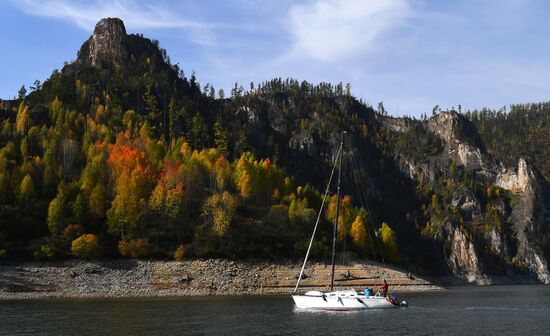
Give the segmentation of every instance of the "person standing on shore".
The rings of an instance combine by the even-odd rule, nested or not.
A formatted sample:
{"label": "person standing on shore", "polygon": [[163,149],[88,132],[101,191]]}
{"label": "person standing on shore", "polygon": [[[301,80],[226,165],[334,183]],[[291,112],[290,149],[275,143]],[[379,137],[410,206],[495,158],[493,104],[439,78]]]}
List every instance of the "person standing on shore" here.
{"label": "person standing on shore", "polygon": [[383,282],[382,288],[381,286],[380,289],[381,290],[384,297],[386,296],[387,292],[389,287],[387,281],[386,283],[386,279],[384,279]]}

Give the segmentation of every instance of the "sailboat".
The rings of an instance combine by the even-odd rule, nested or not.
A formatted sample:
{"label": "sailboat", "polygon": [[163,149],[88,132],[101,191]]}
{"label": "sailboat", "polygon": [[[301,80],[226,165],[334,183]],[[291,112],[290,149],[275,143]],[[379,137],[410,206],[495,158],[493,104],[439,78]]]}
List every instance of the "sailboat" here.
{"label": "sailboat", "polygon": [[[364,292],[359,292],[354,289],[338,290],[334,290],[335,255],[336,247],[336,239],[338,223],[340,202],[340,188],[344,141],[346,132],[344,131],[341,136],[341,141],[321,206],[310,241],[309,245],[292,297],[297,308],[301,309],[339,311],[358,310],[362,310],[380,308],[394,308],[407,305],[407,302],[403,301],[399,302],[397,299],[381,295],[380,292],[374,294],[367,290]],[[332,241],[332,267],[330,291],[326,292],[316,291],[309,291],[304,294],[298,294],[299,285],[304,273],[305,268],[314,239],[329,190],[332,179],[338,164],[337,199]]]}

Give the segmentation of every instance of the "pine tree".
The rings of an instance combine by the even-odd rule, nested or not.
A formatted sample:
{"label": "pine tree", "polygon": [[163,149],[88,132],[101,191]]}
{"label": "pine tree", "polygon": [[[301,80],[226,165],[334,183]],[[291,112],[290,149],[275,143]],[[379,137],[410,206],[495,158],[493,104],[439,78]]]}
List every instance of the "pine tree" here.
{"label": "pine tree", "polygon": [[27,90],[24,85],[19,89],[18,94],[18,98],[20,99],[24,99],[26,96]]}
{"label": "pine tree", "polygon": [[456,160],[451,160],[451,163],[449,167],[449,176],[452,178],[456,178],[457,176],[457,165],[455,161]]}
{"label": "pine tree", "polygon": [[176,104],[174,98],[171,98],[169,104],[168,108],[169,130],[169,143],[171,147],[173,141],[177,138],[177,109]]}
{"label": "pine tree", "polygon": [[228,134],[226,130],[224,129],[222,121],[221,115],[218,115],[216,121],[214,125],[214,141],[221,155],[226,156],[228,155]]}
{"label": "pine tree", "polygon": [[72,206],[73,220],[79,223],[84,219],[85,209],[85,203],[84,198],[81,193],[79,193],[76,198]]}
{"label": "pine tree", "polygon": [[247,152],[248,148],[249,148],[248,143],[247,137],[245,131],[241,128],[238,133],[238,137],[236,142],[235,144],[235,148],[233,154],[235,156],[237,156]]}
{"label": "pine tree", "polygon": [[10,181],[9,176],[7,172],[3,172],[1,173],[0,174],[0,206],[5,204],[9,201],[11,201],[9,195],[11,195]]}
{"label": "pine tree", "polygon": [[207,145],[208,141],[208,129],[201,115],[197,113],[192,119],[191,128],[189,132],[189,140],[193,148],[198,150],[202,149]]}
{"label": "pine tree", "polygon": [[105,189],[102,183],[97,183],[95,187],[92,190],[88,200],[88,207],[93,216],[99,218],[103,218],[105,214]]}
{"label": "pine tree", "polygon": [[159,121],[159,111],[158,102],[153,92],[152,87],[149,83],[144,94],[143,98],[145,105],[146,113],[146,117],[152,132],[154,136],[158,136],[157,132]]}

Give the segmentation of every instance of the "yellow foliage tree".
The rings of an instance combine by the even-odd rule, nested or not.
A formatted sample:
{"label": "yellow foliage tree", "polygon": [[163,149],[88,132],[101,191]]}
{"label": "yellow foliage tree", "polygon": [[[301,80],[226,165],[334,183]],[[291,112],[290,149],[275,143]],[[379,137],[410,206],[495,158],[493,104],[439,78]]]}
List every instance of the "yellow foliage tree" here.
{"label": "yellow foliage tree", "polygon": [[224,156],[219,156],[216,161],[213,167],[214,173],[215,173],[216,185],[217,190],[220,191],[226,190],[229,186],[232,180],[232,175],[233,173],[231,165],[225,158]]}
{"label": "yellow foliage tree", "polygon": [[[340,205],[338,219],[338,226],[337,230],[338,234],[338,239],[342,240],[348,235],[348,231],[350,227],[351,222],[354,217],[354,210],[352,206],[350,197],[346,195],[340,201]],[[335,222],[337,200],[337,196],[333,195],[330,200],[327,206],[327,210],[326,214],[328,221]]]}
{"label": "yellow foliage tree", "polygon": [[183,245],[179,245],[177,249],[175,251],[173,256],[175,261],[182,261],[184,258],[187,250],[185,246],[185,245],[181,244]]}
{"label": "yellow foliage tree", "polygon": [[399,262],[397,239],[395,233],[387,223],[383,223],[380,229],[380,234],[383,245],[384,246],[386,261],[394,264]]}
{"label": "yellow foliage tree", "polygon": [[100,248],[99,241],[96,235],[92,234],[85,234],[72,241],[71,246],[71,251],[74,256],[78,258],[91,259],[99,257],[100,253]]}
{"label": "yellow foliage tree", "polygon": [[34,195],[35,190],[34,188],[34,184],[32,178],[27,174],[23,179],[20,185],[19,191],[21,199],[26,200],[27,200]]}
{"label": "yellow foliage tree", "polygon": [[352,223],[350,233],[352,240],[354,245],[359,248],[364,249],[366,245],[367,232],[364,224],[363,219],[360,215],[357,215],[354,222]]}
{"label": "yellow foliage tree", "polygon": [[17,133],[21,135],[25,134],[29,126],[30,121],[30,117],[28,109],[28,105],[27,107],[23,101],[19,106],[18,111],[16,118],[16,129]]}
{"label": "yellow foliage tree", "polygon": [[189,144],[186,142],[185,142],[181,145],[180,149],[180,153],[184,156],[188,156],[189,155],[191,150]]}
{"label": "yellow foliage tree", "polygon": [[105,109],[103,105],[101,104],[99,104],[96,110],[95,116],[95,120],[96,122],[100,122],[105,112]]}
{"label": "yellow foliage tree", "polygon": [[60,117],[62,110],[62,104],[58,97],[56,96],[52,102],[50,106],[50,110],[49,115],[52,121],[56,122],[59,117]]}
{"label": "yellow foliage tree", "polygon": [[237,182],[237,187],[238,185],[240,195],[245,199],[246,199],[250,198],[252,191],[251,180],[250,176],[246,170],[242,172],[242,173],[239,180]]}
{"label": "yellow foliage tree", "polygon": [[219,237],[223,237],[227,233],[237,207],[237,203],[234,197],[229,192],[223,192],[223,194],[215,194],[207,199],[203,207],[203,215],[206,224],[211,226],[214,234]]}

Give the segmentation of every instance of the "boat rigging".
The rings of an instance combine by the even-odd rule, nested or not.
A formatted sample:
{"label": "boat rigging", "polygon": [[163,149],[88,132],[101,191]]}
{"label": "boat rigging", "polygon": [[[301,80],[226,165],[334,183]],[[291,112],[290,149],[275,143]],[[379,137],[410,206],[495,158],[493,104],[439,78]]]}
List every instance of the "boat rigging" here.
{"label": "boat rigging", "polygon": [[[353,289],[341,290],[334,291],[334,283],[335,263],[337,231],[339,218],[339,210],[341,198],[341,177],[345,135],[348,134],[344,131],[341,135],[341,140],[326,189],[309,244],[292,297],[297,308],[303,309],[324,310],[359,310],[377,308],[392,308],[407,305],[405,301],[399,302],[396,298],[392,298],[378,293],[374,295],[369,289],[362,292],[358,292]],[[338,166],[337,189],[337,199],[332,241],[331,270],[331,276],[330,291],[325,293],[320,291],[309,291],[304,294],[298,294],[298,290],[300,282],[304,275],[304,271],[326,201],[334,174]],[[357,184],[359,182],[358,176],[354,175]],[[361,199],[364,196],[360,190]],[[356,164],[354,158],[352,163]]]}

